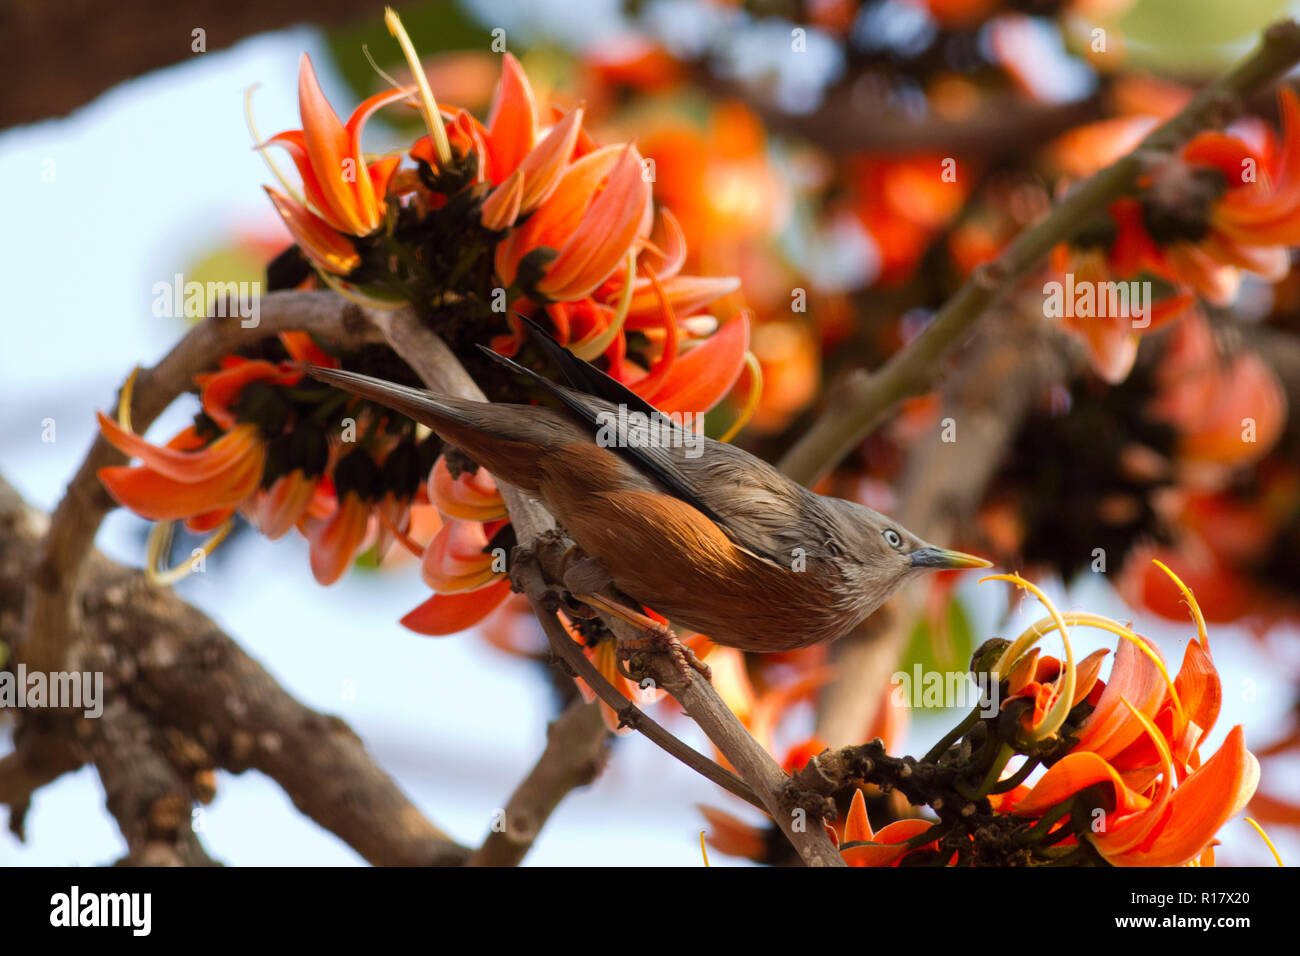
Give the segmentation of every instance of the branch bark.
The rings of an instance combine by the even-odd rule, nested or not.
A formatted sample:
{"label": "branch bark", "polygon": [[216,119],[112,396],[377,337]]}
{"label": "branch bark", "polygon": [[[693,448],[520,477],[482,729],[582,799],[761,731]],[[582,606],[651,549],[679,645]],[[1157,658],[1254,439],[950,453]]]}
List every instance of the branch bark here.
{"label": "branch bark", "polygon": [[1101,92],[1069,103],[1038,103],[1014,94],[994,94],[971,115],[955,120],[933,115],[917,118],[885,106],[883,98],[863,93],[853,76],[831,91],[817,108],[805,113],[790,113],[774,105],[750,84],[721,77],[706,64],[700,64],[691,74],[699,86],[718,99],[741,99],[756,112],[767,129],[802,139],[834,155],[862,153],[937,153],[944,155],[978,156],[985,163],[1012,156],[1023,156],[1034,144],[1041,144],[1074,127],[1101,118],[1105,110]]}
{"label": "branch bark", "polygon": [[[129,845],[126,862],[152,865],[210,863],[191,826],[191,806],[212,795],[212,773],[217,767],[238,773],[255,768],[277,781],[301,811],[346,842],[371,863],[397,865],[456,864],[469,853],[426,819],[369,756],[362,742],[341,720],[310,710],[287,693],[205,615],[180,600],[171,589],[152,585],[140,574],[91,551],[87,556],[78,599],[81,669],[103,673],[105,708],[100,719],[60,712],[19,710],[14,752],[0,760],[0,801],[10,806],[10,826],[18,834],[32,792],[89,760],[102,777],[109,808]],[[44,522],[0,480],[0,641],[12,646],[21,633],[21,603]]]}
{"label": "branch bark", "polygon": [[576,697],[547,730],[547,744],[536,765],[518,786],[505,806],[500,829],[494,828],[466,863],[471,866],[514,866],[519,864],[530,849],[548,818],[568,793],[593,781],[601,771],[608,754],[608,737],[598,705]]}
{"label": "branch bark", "polygon": [[[183,5],[170,0],[121,0],[112,4],[81,0],[12,0],[4,6],[0,43],[0,63],[7,67],[4,79],[5,97],[0,102],[0,128],[67,114],[122,81],[168,65],[228,47],[247,36],[301,22],[322,25],[376,13],[376,5],[366,0],[268,0],[247,4],[232,4],[225,0],[191,0]],[[203,49],[195,51],[194,29],[203,29]]]}

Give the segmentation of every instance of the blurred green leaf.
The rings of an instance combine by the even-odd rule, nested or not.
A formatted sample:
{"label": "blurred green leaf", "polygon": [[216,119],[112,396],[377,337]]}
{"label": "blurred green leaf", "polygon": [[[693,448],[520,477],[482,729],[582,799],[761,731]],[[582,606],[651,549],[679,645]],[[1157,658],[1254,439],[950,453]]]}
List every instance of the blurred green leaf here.
{"label": "blurred green leaf", "polygon": [[937,634],[925,617],[919,618],[913,630],[899,668],[909,675],[915,674],[915,667],[919,665],[923,674],[938,672],[966,672],[975,647],[973,626],[962,602],[955,598],[947,602],[942,629]]}
{"label": "blurred green leaf", "polygon": [[[338,70],[360,100],[377,91],[379,81],[364,54],[362,46],[367,46],[378,64],[385,69],[402,66],[404,62],[399,47],[384,25],[382,11],[377,10],[374,16],[361,19],[353,25],[329,30],[327,39]],[[418,52],[423,57],[454,50],[489,50],[491,41],[490,32],[467,15],[460,5],[450,0],[433,0],[429,2],[402,5],[398,12]]]}
{"label": "blurred green leaf", "polygon": [[1265,26],[1285,16],[1291,4],[1288,0],[1137,0],[1114,24],[1124,37],[1130,66],[1201,76],[1219,72],[1239,58],[1242,44],[1253,45],[1253,39]]}

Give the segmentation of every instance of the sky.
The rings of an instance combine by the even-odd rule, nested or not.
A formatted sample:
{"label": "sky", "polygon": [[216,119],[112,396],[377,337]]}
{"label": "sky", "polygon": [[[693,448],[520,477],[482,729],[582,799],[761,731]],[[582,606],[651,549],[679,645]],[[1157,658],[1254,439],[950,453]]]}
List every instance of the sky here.
{"label": "sky", "polygon": [[[94,410],[107,407],[131,367],[155,363],[181,333],[179,320],[154,316],[152,288],[231,235],[277,228],[261,186],[270,180],[244,129],[242,98],[244,87],[260,81],[254,109],[263,135],[297,126],[296,74],[299,51],[312,52],[323,87],[341,113],[352,102],[314,30],[298,29],[257,37],[121,85],[67,118],[0,133],[7,305],[0,373],[0,472],[36,506],[51,509],[94,436]],[[472,846],[541,751],[554,697],[535,666],[507,658],[474,634],[431,640],[403,630],[396,620],[429,595],[412,566],[382,575],[355,570],[332,588],[319,587],[309,573],[305,543],[294,535],[273,544],[247,533],[213,556],[206,571],[179,584],[180,595],[208,613],[300,701],[346,720],[408,795],[438,825]],[[619,739],[610,765],[595,785],[570,796],[551,819],[527,862],[533,865],[700,865],[698,802],[746,814],[747,809],[637,736]],[[217,798],[195,820],[213,857],[234,865],[361,865],[352,849],[302,816],[273,782],[252,772],[239,776],[219,774]],[[126,852],[93,769],[85,768],[38,791],[28,816],[26,845],[0,830],[0,865],[103,865]],[[1271,678],[1270,654],[1294,653],[1295,639],[1260,645],[1231,634],[1214,645],[1227,688],[1252,686],[1255,695],[1228,693],[1215,744],[1235,721],[1245,722],[1248,742],[1264,741],[1291,688]],[[1041,614],[1031,601],[1002,624],[1002,585],[983,585],[972,598],[979,634],[1010,636]],[[118,510],[103,524],[97,545],[120,562],[142,563],[144,521]],[[1099,580],[1068,595],[1049,588],[1063,606],[1132,617]],[[1252,863],[1265,859],[1254,835],[1239,821],[1223,832],[1234,858]],[[957,719],[952,714],[913,721],[908,752],[921,752]],[[1140,621],[1176,661],[1190,628]],[[154,426],[149,437],[164,439],[186,424],[195,408],[184,399]],[[707,746],[693,726],[678,716],[669,725],[694,746]],[[382,120],[368,128],[368,149],[384,146]],[[0,716],[0,755],[9,751],[9,724]],[[54,420],[54,442],[41,441],[47,418]],[[1101,643],[1080,635],[1079,656]],[[1295,842],[1282,848],[1300,860]]]}

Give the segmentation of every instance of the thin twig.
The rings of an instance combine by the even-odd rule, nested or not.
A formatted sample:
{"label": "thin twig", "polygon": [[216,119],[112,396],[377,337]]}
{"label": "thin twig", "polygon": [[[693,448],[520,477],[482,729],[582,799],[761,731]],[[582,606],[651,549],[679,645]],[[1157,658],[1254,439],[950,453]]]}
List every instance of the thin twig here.
{"label": "thin twig", "polygon": [[735,774],[727,770],[686,744],[638,708],[604,678],[560,625],[556,617],[530,595],[530,600],[554,653],[609,706],[615,710],[626,725],[640,732],[666,752],[703,776],[766,813],[766,808],[748,784]]}
{"label": "thin twig", "polygon": [[607,756],[609,736],[605,729],[598,705],[576,696],[561,715],[547,727],[547,744],[536,764],[515,790],[484,842],[465,864],[471,866],[513,866],[518,864],[531,848],[546,821],[565,796],[574,789],[589,784],[600,772]]}

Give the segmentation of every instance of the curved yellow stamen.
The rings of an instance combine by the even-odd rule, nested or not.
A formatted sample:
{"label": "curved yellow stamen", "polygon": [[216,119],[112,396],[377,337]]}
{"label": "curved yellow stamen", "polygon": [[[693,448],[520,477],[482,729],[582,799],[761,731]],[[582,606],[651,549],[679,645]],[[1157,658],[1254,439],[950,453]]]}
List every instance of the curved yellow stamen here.
{"label": "curved yellow stamen", "polygon": [[1139,710],[1125,697],[1120,696],[1121,703],[1129,709],[1132,714],[1139,722],[1158,750],[1161,760],[1162,772],[1165,781],[1162,788],[1167,791],[1173,787],[1173,768],[1172,755],[1167,742],[1151,720]]}
{"label": "curved yellow stamen", "polygon": [[637,253],[635,249],[628,254],[627,278],[614,316],[609,325],[604,330],[570,348],[574,354],[585,360],[590,361],[602,354],[622,330],[630,310],[636,276],[635,268]]}
{"label": "curved yellow stamen", "polygon": [[173,521],[162,521],[155,523],[149,534],[144,571],[147,579],[153,584],[162,585],[174,584],[192,573],[194,558],[206,559],[232,530],[234,522],[233,517],[227,519],[196,551],[188,561],[183,561],[171,569],[161,570],[158,565],[170,549],[174,526]]}
{"label": "curved yellow stamen", "polygon": [[[1001,574],[984,577],[980,582],[999,580],[1008,582],[1033,593],[1047,609],[1060,632],[1066,655],[1066,660],[1061,679],[1056,682],[1051,703],[1039,726],[1031,731],[1032,740],[1042,740],[1052,737],[1064,723],[1072,706],[1077,677],[1072,647],[1069,640],[1066,622],[1056,607],[1038,587],[1018,574]],[[1005,667],[1014,664],[1024,652],[1037,640],[1037,635],[1026,642],[1023,634],[1001,657],[994,669],[995,674],[1000,675]],[[1015,656],[1010,656],[1023,641],[1024,645]]]}
{"label": "curved yellow stamen", "polygon": [[739,415],[720,438],[720,442],[728,442],[749,422],[757,408],[762,396],[763,386],[763,375],[760,363],[752,351],[746,350],[744,360],[750,375],[750,387],[744,404]]}
{"label": "curved yellow stamen", "polygon": [[453,155],[437,102],[429,85],[427,77],[412,43],[397,13],[390,7],[385,7],[385,23],[389,31],[397,40],[419,89],[422,113],[441,166],[446,169],[453,164]]}
{"label": "curved yellow stamen", "polygon": [[395,80],[392,76],[380,67],[373,57],[368,47],[368,44],[362,44],[362,48],[363,54],[374,71],[394,89],[402,89],[402,85]]}
{"label": "curved yellow stamen", "polygon": [[1191,615],[1198,628],[1198,638],[1204,650],[1209,651],[1207,630],[1204,618],[1197,602],[1192,592],[1178,577],[1173,571],[1158,559],[1153,559],[1153,563],[1163,571],[1177,586],[1187,602]]}
{"label": "curved yellow stamen", "polygon": [[132,432],[130,412],[132,401],[135,380],[140,370],[140,366],[135,366],[132,370],[123,386],[119,396],[118,411],[118,423],[122,429],[128,432]]}
{"label": "curved yellow stamen", "polygon": [[703,858],[705,868],[711,867],[708,859],[705,838],[705,831],[701,830],[700,833],[700,841],[701,851]]}
{"label": "curved yellow stamen", "polygon": [[1278,867],[1285,867],[1279,852],[1271,839],[1259,824],[1252,817],[1244,817],[1245,822],[1249,824],[1259,835],[1263,840],[1272,854]]}
{"label": "curved yellow stamen", "polygon": [[271,157],[270,151],[265,148],[265,144],[259,134],[253,116],[251,105],[251,100],[253,92],[260,87],[261,83],[254,83],[245,90],[244,105],[246,124],[253,140],[254,148],[262,157],[273,177],[279,182],[286,193],[302,205],[308,205],[302,193],[291,184]]}
{"label": "curved yellow stamen", "polygon": [[[1110,632],[1135,644],[1142,653],[1147,656],[1162,675],[1180,723],[1186,724],[1187,720],[1175,683],[1164,663],[1144,638],[1115,621],[1104,616],[1081,612],[1067,612],[1062,615],[1067,624],[1079,626],[1087,626]],[[1035,631],[1035,639],[1055,630],[1056,626],[1051,618],[1044,618],[1032,625],[1025,633]],[[1043,627],[1046,623],[1051,626]]]}

